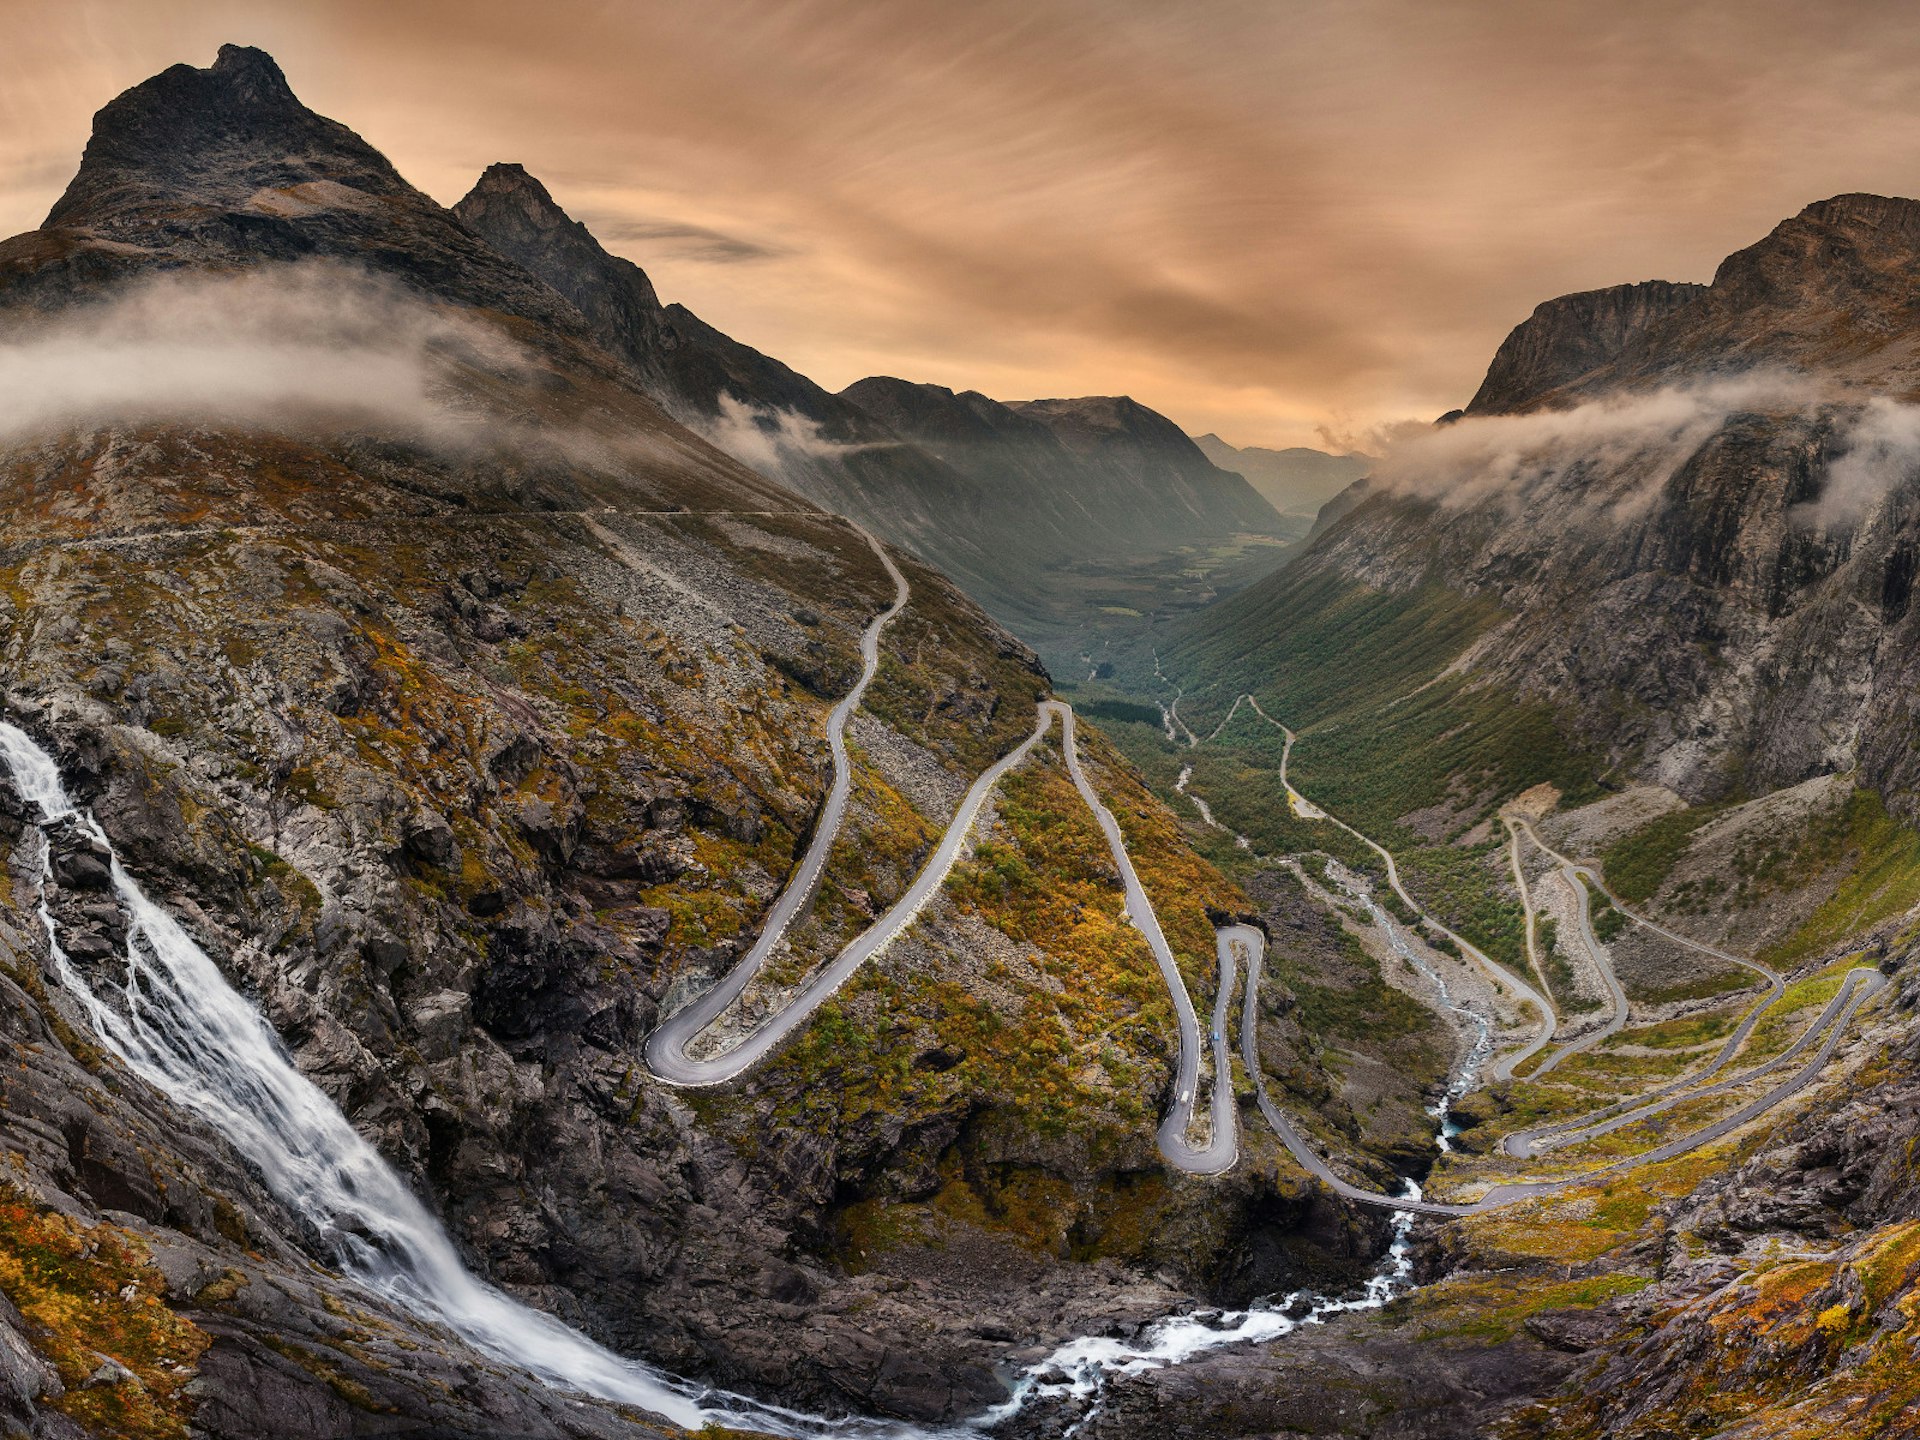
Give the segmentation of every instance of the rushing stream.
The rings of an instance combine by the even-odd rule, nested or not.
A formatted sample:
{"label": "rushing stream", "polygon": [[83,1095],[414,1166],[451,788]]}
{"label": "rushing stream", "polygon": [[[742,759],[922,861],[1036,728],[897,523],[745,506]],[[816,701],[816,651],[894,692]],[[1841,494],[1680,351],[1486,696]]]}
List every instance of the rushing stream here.
{"label": "rushing stream", "polygon": [[1387,914],[1367,885],[1336,861],[1328,862],[1329,878],[1366,908],[1373,923],[1385,935],[1394,951],[1432,984],[1440,1008],[1464,1020],[1474,1037],[1469,1050],[1440,1099],[1428,1112],[1437,1122],[1436,1145],[1441,1152],[1448,1152],[1461,1128],[1450,1119],[1453,1103],[1473,1088],[1482,1067],[1495,1049],[1493,1022],[1488,1015],[1469,1005],[1456,1001],[1443,976],[1418,953],[1401,927]]}
{"label": "rushing stream", "polygon": [[[43,894],[40,909],[56,970],[103,1040],[134,1072],[212,1125],[255,1165],[276,1197],[311,1225],[341,1270],[411,1313],[440,1322],[475,1348],[553,1385],[644,1409],[690,1429],[716,1423],[798,1437],[834,1432],[880,1437],[919,1433],[893,1423],[818,1419],[684,1381],[610,1352],[551,1317],[524,1305],[469,1273],[443,1228],[330,1099],[298,1071],[262,1015],[229,985],[215,964],[177,923],[147,897],[115,857],[110,861],[113,886],[131,924],[121,1005],[107,1003],[67,959]],[[20,729],[0,721],[0,751],[23,798],[41,812],[40,858],[43,881],[51,851],[47,830],[61,822],[73,824],[114,854],[99,824],[70,802],[53,759]]]}
{"label": "rushing stream", "polygon": [[[301,1074],[262,1015],[229,985],[211,958],[128,874],[98,823],[68,798],[55,760],[18,727],[0,721],[0,753],[23,800],[40,811],[37,883],[52,965],[103,1041],[132,1071],[213,1126],[255,1165],[273,1194],[308,1224],[342,1272],[414,1315],[438,1322],[483,1352],[550,1385],[647,1410],[689,1429],[718,1424],[807,1440],[832,1435],[898,1440],[938,1433],[899,1422],[812,1416],[683,1380],[607,1350],[549,1316],[519,1302],[468,1272],[442,1226],[329,1098]],[[1109,1377],[1177,1364],[1223,1346],[1272,1340],[1341,1312],[1381,1307],[1407,1286],[1412,1214],[1395,1212],[1393,1244],[1358,1295],[1331,1298],[1301,1292],[1239,1312],[1200,1311],[1154,1322],[1136,1339],[1085,1338],[1068,1342],[1022,1374],[1009,1401],[969,1422],[968,1429],[983,1430],[1039,1400],[1071,1396],[1088,1403],[1079,1423],[1096,1411]],[[103,998],[65,954],[46,895],[54,830],[73,825],[108,854],[113,888],[130,924],[119,995]]]}
{"label": "rushing stream", "polygon": [[[1410,1236],[1415,1217],[1411,1211],[1395,1211],[1392,1217],[1392,1242],[1379,1267],[1356,1295],[1332,1297],[1299,1290],[1274,1300],[1257,1302],[1245,1311],[1201,1310],[1152,1322],[1134,1340],[1085,1336],[1065,1343],[1022,1373],[1009,1400],[974,1422],[982,1426],[995,1424],[1037,1401],[1063,1400],[1083,1406],[1080,1417],[1063,1433],[1063,1440],[1100,1412],[1110,1379],[1181,1364],[1226,1346],[1269,1342],[1338,1314],[1381,1308],[1409,1288],[1413,1268]],[[1419,1199],[1420,1186],[1408,1179],[1406,1199]]]}

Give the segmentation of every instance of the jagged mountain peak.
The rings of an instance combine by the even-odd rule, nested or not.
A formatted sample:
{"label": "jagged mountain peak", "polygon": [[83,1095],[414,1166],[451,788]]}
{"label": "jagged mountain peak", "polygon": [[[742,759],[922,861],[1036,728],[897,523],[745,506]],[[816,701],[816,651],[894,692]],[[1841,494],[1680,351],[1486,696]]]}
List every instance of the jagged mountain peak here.
{"label": "jagged mountain peak", "polygon": [[1620,356],[1650,326],[1707,293],[1704,285],[1652,280],[1567,294],[1541,303],[1501,344],[1480,387],[1465,411],[1469,414],[1507,413],[1524,407]]}
{"label": "jagged mountain peak", "polygon": [[[571,217],[554,199],[547,187],[519,163],[497,162],[489,166],[454,208],[454,214],[501,252],[550,280],[592,319],[597,305],[619,309],[616,327],[645,334],[642,349],[663,347],[668,341],[658,325],[659,300],[650,280],[639,265],[606,251],[583,224]],[[561,276],[578,277],[573,285],[559,283]]]}
{"label": "jagged mountain peak", "polygon": [[487,207],[507,207],[524,223],[546,232],[563,231],[601,250],[584,225],[574,219],[560,206],[544,183],[518,162],[495,162],[487,167],[465,197],[454,206],[456,215]]}
{"label": "jagged mountain peak", "polygon": [[1855,192],[1814,202],[1721,262],[1710,286],[1653,281],[1570,294],[1545,302],[1505,339],[1466,414],[1497,414],[1577,401],[1607,389],[1676,383],[1700,376],[1773,366],[1821,371],[1840,383],[1895,391],[1908,390],[1920,375],[1920,348],[1914,338],[1920,316],[1920,200]]}
{"label": "jagged mountain peak", "polygon": [[251,104],[297,103],[283,71],[269,53],[257,47],[226,43],[221,46],[214,63],[205,73],[227,86],[239,102]]}
{"label": "jagged mountain peak", "polygon": [[1855,192],[1812,203],[1779,224],[1761,240],[1728,256],[1716,270],[1712,290],[1723,305],[1851,303],[1878,307],[1890,302],[1906,305],[1914,300],[1920,267],[1920,200]]}
{"label": "jagged mountain peak", "polygon": [[80,226],[137,229],[160,207],[238,199],[269,185],[283,189],[326,181],[373,195],[413,193],[384,156],[347,127],[317,115],[298,100],[278,64],[263,50],[226,44],[210,68],[177,64],[121,94],[97,113],[78,174],[47,216],[46,227]]}
{"label": "jagged mountain peak", "polygon": [[150,267],[255,264],[325,258],[392,275],[437,298],[522,316],[558,332],[579,336],[582,320],[552,289],[487,246],[443,207],[408,183],[377,149],[349,128],[315,113],[298,99],[276,61],[261,49],[227,45],[209,68],[177,64],[122,93],[99,111],[77,173],[40,230],[0,243],[0,304],[65,305]]}

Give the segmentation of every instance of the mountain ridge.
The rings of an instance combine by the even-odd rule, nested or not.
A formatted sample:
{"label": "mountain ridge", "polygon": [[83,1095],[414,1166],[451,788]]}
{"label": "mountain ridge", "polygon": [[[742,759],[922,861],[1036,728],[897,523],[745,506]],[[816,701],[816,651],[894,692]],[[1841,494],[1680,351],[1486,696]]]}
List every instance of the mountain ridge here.
{"label": "mountain ridge", "polygon": [[1219,468],[1240,473],[1279,512],[1311,521],[1321,508],[1352,483],[1364,478],[1378,462],[1373,457],[1355,452],[1335,454],[1306,447],[1269,448],[1259,447],[1235,447],[1213,433],[1195,437],[1196,446]]}
{"label": "mountain ridge", "polygon": [[[826,719],[862,670],[864,630],[897,592],[863,529],[742,464],[676,420],[570,300],[394,175],[353,132],[305,113],[260,52],[229,51],[211,69],[171,71],[105,108],[87,174],[46,228],[0,245],[0,317],[36,334],[79,333],[149,287],[306,284],[437,338],[407,357],[418,403],[509,427],[392,429],[377,405],[290,427],[193,396],[122,415],[108,402],[6,439],[0,580],[5,712],[54,759],[111,850],[74,822],[44,827],[11,782],[0,783],[0,1024],[23,1052],[0,1083],[0,1145],[19,1158],[0,1199],[0,1251],[40,1241],[154,1260],[86,1271],[0,1306],[0,1418],[40,1440],[72,1440],[71,1410],[135,1395],[95,1351],[121,1353],[209,1437],[364,1434],[368,1422],[448,1435],[651,1436],[629,1412],[554,1394],[392,1299],[361,1293],[325,1270],[333,1243],[223,1135],[101,1049],[51,942],[113,1003],[127,1005],[132,922],[108,881],[115,858],[181,923],[299,1067],[422,1199],[471,1270],[627,1355],[796,1404],[946,1421],[1006,1398],[997,1367],[1013,1342],[1143,1323],[1212,1292],[1236,1296],[1370,1270],[1385,1222],[1325,1212],[1259,1139],[1233,1174],[1205,1184],[1165,1168],[1149,1120],[1173,1075],[1172,1018],[1153,953],[1123,925],[1110,851],[1055,749],[1037,752],[955,879],[809,1029],[739,1084],[686,1100],[648,1077],[637,1056],[660,1019],[732,967],[810,833],[834,769]],[[937,571],[899,552],[912,597],[878,640],[871,687],[846,734],[852,773],[846,826],[780,963],[806,969],[900,896],[972,778],[1027,734],[1049,683],[1035,656]],[[1078,761],[1124,822],[1179,963],[1198,977],[1213,960],[1207,908],[1239,909],[1237,888],[1188,849],[1171,814],[1090,727]],[[297,307],[263,316],[294,385],[354,357]],[[179,1318],[178,1347],[140,1350],[86,1328],[130,1284],[140,1310]],[[1417,1125],[1425,1095],[1401,1079],[1385,1110]],[[1282,1223],[1295,1248],[1254,1246],[1248,1230]],[[1300,1027],[1282,1015],[1271,1024],[1320,1073]],[[1074,1065],[1083,1025],[1099,1026],[1098,1063]],[[874,1214],[905,1227],[895,1244],[875,1239]],[[350,264],[384,283],[336,285]]]}

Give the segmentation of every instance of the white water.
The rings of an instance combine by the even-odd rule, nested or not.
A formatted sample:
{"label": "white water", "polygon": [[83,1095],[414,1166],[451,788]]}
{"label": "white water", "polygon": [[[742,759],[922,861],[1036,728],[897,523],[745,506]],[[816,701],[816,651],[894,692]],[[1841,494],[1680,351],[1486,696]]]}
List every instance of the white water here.
{"label": "white water", "polygon": [[[1066,1440],[1099,1412],[1110,1379],[1187,1363],[1206,1353],[1231,1345],[1267,1343],[1338,1314],[1382,1308],[1406,1289],[1412,1274],[1410,1233],[1416,1216],[1410,1211],[1394,1211],[1391,1219],[1393,1240],[1380,1265],[1356,1296],[1330,1297],[1302,1290],[1271,1300],[1259,1301],[1245,1311],[1201,1310],[1153,1322],[1134,1340],[1088,1336],[1069,1341],[1023,1372],[1010,1399],[975,1422],[983,1426],[994,1424],[1041,1400],[1067,1400],[1087,1407],[1062,1436]],[[1406,1199],[1422,1198],[1417,1182],[1406,1180]]]}
{"label": "white water", "polygon": [[[610,1352],[546,1315],[521,1304],[468,1272],[441,1226],[327,1096],[300,1074],[259,1012],[230,987],[211,959],[172,918],[150,901],[114,856],[111,866],[114,888],[132,925],[118,1007],[106,1003],[68,961],[43,894],[40,910],[55,967],[102,1039],[131,1070],[209,1122],[257,1167],[274,1195],[311,1225],[342,1271],[414,1314],[440,1322],[476,1348],[551,1385],[647,1410],[690,1429],[716,1423],[800,1438],[832,1433],[877,1437],[923,1435],[913,1427],[878,1421],[830,1421],[698,1386]],[[41,873],[45,879],[50,848],[44,827],[70,820],[113,853],[100,826],[70,802],[53,759],[20,729],[0,721],[0,752],[23,798],[42,812]]]}
{"label": "white water", "polygon": [[[647,1410],[688,1429],[717,1424],[808,1440],[830,1435],[872,1440],[917,1440],[955,1433],[878,1420],[813,1416],[699,1385],[615,1354],[470,1274],[441,1226],[331,1100],[299,1072],[266,1021],[226,980],[209,956],[127,873],[99,824],[69,799],[54,759],[19,728],[0,720],[0,755],[23,799],[40,810],[39,907],[55,969],[106,1045],[135,1073],[210,1123],[253,1163],[277,1198],[305,1221],[344,1273],[416,1316],[439,1322],[478,1350],[547,1384]],[[1068,1396],[1091,1402],[1075,1429],[1096,1411],[1108,1377],[1183,1363],[1222,1346],[1270,1341],[1336,1314],[1381,1307],[1401,1291],[1411,1275],[1411,1212],[1395,1211],[1392,1246],[1358,1295],[1334,1298],[1300,1291],[1238,1312],[1200,1311],[1155,1322],[1134,1342],[1092,1336],[1067,1342],[1023,1375],[1008,1401],[967,1423],[970,1430],[985,1429],[1040,1399]],[[62,949],[46,894],[52,849],[47,830],[71,822],[108,852],[114,888],[130,924],[124,974],[112,1003],[98,995]]]}
{"label": "white water", "polygon": [[1182,768],[1175,785],[1176,792],[1184,796],[1195,806],[1204,823],[1212,828],[1223,828],[1215,818],[1207,801],[1198,795],[1189,791],[1187,787],[1192,777],[1194,768],[1191,764]]}
{"label": "white water", "polygon": [[[1183,767],[1176,781],[1175,790],[1194,804],[1202,820],[1208,827],[1226,832],[1227,828],[1216,819],[1207,801],[1187,788],[1192,778],[1194,766],[1188,765]],[[1236,847],[1242,850],[1251,850],[1251,841],[1247,836],[1227,831],[1231,834]]]}
{"label": "white water", "polygon": [[1452,1151],[1452,1139],[1462,1131],[1450,1118],[1452,1104],[1474,1087],[1480,1070],[1495,1049],[1492,1018],[1473,1007],[1455,1001],[1444,977],[1417,952],[1399,925],[1382,909],[1369,887],[1336,862],[1328,862],[1329,878],[1365,906],[1374,924],[1384,933],[1394,951],[1412,965],[1433,986],[1441,1008],[1463,1019],[1475,1036],[1467,1055],[1438,1102],[1426,1112],[1438,1122],[1435,1144],[1442,1153]]}

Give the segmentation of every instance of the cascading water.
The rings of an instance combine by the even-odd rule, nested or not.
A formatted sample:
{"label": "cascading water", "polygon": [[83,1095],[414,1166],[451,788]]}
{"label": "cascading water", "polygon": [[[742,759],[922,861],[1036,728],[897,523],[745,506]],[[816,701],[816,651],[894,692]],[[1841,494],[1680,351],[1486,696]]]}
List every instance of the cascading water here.
{"label": "cascading water", "polygon": [[[517,1302],[468,1272],[441,1226],[328,1097],[298,1071],[261,1015],[230,987],[212,960],[167,913],[152,903],[120,863],[99,824],[70,801],[55,761],[22,730],[0,721],[0,753],[22,798],[40,811],[40,908],[54,967],[105,1043],[135,1073],[211,1124],[257,1167],[274,1195],[311,1225],[344,1272],[412,1313],[438,1321],[477,1349],[552,1385],[647,1410],[688,1428],[719,1424],[796,1437],[836,1434],[878,1438],[920,1436],[928,1432],[889,1422],[814,1417],[696,1385],[611,1353],[552,1318]],[[119,1005],[99,996],[62,949],[45,893],[51,855],[50,829],[61,822],[75,825],[108,853],[113,886],[130,925]]]}
{"label": "cascading water", "polygon": [[[919,1440],[984,1430],[1035,1402],[1065,1396],[1088,1400],[1093,1414],[1108,1377],[1177,1364],[1223,1346],[1272,1340],[1340,1313],[1381,1307],[1401,1291],[1410,1277],[1411,1212],[1394,1212],[1392,1246],[1358,1295],[1334,1298],[1300,1292],[1238,1312],[1197,1312],[1157,1321],[1133,1342],[1094,1337],[1070,1341],[1023,1374],[1009,1401],[956,1429],[935,1430],[882,1420],[814,1416],[699,1385],[615,1354],[470,1274],[442,1227],[329,1098],[300,1073],[263,1017],[231,987],[209,956],[128,874],[99,824],[68,797],[55,760],[21,729],[0,720],[0,754],[22,799],[39,811],[38,863],[39,907],[53,967],[104,1043],[135,1073],[213,1126],[256,1166],[273,1194],[307,1223],[345,1274],[414,1315],[438,1322],[478,1350],[556,1387],[647,1410],[688,1429],[717,1424],[806,1440],[835,1435],[864,1440]],[[48,898],[55,828],[71,824],[108,855],[113,888],[130,925],[118,995],[101,996],[65,952]]]}
{"label": "cascading water", "polygon": [[[1087,1336],[1065,1343],[1021,1374],[1011,1398],[976,1422],[990,1426],[1031,1405],[1051,1400],[1082,1404],[1086,1408],[1062,1436],[1066,1440],[1100,1412],[1109,1379],[1186,1363],[1210,1351],[1231,1345],[1269,1342],[1338,1314],[1382,1308],[1406,1289],[1412,1275],[1411,1232],[1416,1216],[1410,1211],[1393,1211],[1391,1222],[1393,1239],[1376,1272],[1366,1280],[1358,1295],[1328,1296],[1298,1290],[1276,1300],[1259,1302],[1243,1311],[1200,1311],[1156,1321],[1133,1340]],[[1417,1182],[1406,1180],[1406,1199],[1422,1198]]]}
{"label": "cascading water", "polygon": [[1380,905],[1370,889],[1336,862],[1329,862],[1329,879],[1367,908],[1371,920],[1387,938],[1393,950],[1417,970],[1433,987],[1441,1008],[1465,1020],[1475,1037],[1465,1058],[1438,1102],[1426,1112],[1439,1123],[1434,1143],[1441,1152],[1449,1152],[1461,1128],[1450,1119],[1451,1106],[1475,1085],[1479,1071],[1495,1049],[1492,1018],[1467,1004],[1456,1002],[1443,976],[1416,951],[1401,928]]}

